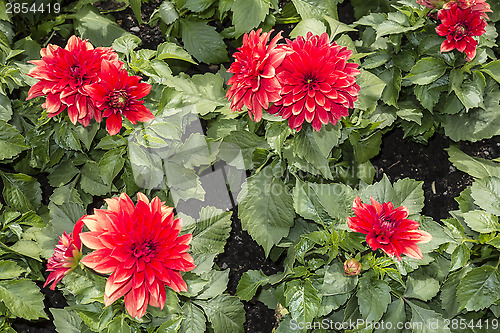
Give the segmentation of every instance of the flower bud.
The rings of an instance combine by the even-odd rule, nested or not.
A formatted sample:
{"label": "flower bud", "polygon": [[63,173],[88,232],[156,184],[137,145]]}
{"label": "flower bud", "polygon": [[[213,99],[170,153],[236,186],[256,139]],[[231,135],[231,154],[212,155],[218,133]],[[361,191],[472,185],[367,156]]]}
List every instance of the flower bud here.
{"label": "flower bud", "polygon": [[359,261],[353,258],[351,259],[349,259],[344,262],[344,270],[346,275],[353,275],[351,276],[357,275],[360,273],[361,269],[361,265]]}

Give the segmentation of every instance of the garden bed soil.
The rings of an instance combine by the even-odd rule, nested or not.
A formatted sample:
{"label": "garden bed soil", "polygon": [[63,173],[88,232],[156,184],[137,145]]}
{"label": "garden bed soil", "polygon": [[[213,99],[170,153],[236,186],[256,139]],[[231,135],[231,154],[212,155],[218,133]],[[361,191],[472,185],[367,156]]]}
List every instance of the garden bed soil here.
{"label": "garden bed soil", "polygon": [[[385,173],[392,182],[408,177],[424,182],[425,202],[423,213],[437,221],[447,217],[449,210],[457,209],[458,205],[454,199],[472,182],[472,178],[464,173],[457,170],[452,166],[444,149],[450,146],[450,141],[442,135],[437,134],[425,145],[403,140],[402,130],[395,130],[386,134],[383,139],[381,153],[372,160],[377,172],[374,180],[379,181]],[[223,269],[230,268],[228,290],[234,296],[240,276],[247,270],[261,270],[267,275],[281,271],[282,266],[265,257],[263,249],[242,229],[235,208],[232,218],[232,230],[224,252],[217,258],[217,264]],[[153,49],[166,40],[158,27],[151,27],[146,24],[139,26],[131,10],[127,9],[113,14],[122,27],[140,37],[143,43],[140,47]],[[245,333],[266,333],[271,332],[276,323],[273,310],[254,300],[247,302],[243,302],[246,312]],[[491,159],[500,156],[500,137],[473,143],[461,143],[460,148],[469,155]],[[18,333],[43,333],[56,332],[51,320],[37,323],[17,319],[13,326]],[[66,304],[61,292],[52,291],[47,287],[42,289],[46,297],[46,307],[63,308]],[[348,23],[353,21],[353,11],[348,0],[338,8],[341,21]],[[161,0],[155,0],[147,3],[142,2],[143,19],[147,21],[153,10],[159,6]],[[214,71],[204,64],[196,72]]]}

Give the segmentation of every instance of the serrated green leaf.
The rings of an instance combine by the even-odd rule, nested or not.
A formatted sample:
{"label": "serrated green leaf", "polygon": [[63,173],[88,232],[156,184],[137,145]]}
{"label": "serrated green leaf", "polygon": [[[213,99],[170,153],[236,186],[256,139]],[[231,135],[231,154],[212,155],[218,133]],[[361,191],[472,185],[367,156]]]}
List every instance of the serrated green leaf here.
{"label": "serrated green leaf", "polygon": [[362,110],[368,110],[376,106],[377,102],[381,96],[386,85],[384,81],[377,76],[366,70],[361,70],[361,74],[357,77],[356,82],[360,87],[360,91],[358,97],[358,101],[355,102],[355,107]]}
{"label": "serrated green leaf", "polygon": [[418,332],[425,333],[449,333],[450,331],[442,315],[430,309],[424,308],[411,301],[405,302],[411,307],[412,313],[411,322],[413,326],[411,327],[418,327]]}
{"label": "serrated green leaf", "polygon": [[258,270],[249,270],[243,273],[238,284],[236,294],[239,298],[245,301],[249,301],[253,298],[256,293],[258,288],[268,283],[269,279],[262,271]]}
{"label": "serrated green leaf", "polygon": [[54,318],[54,324],[58,333],[81,333],[82,331],[81,329],[82,321],[76,312],[65,309],[51,308],[50,307],[50,311]]}
{"label": "serrated green leaf", "polygon": [[[159,326],[156,332],[157,333],[177,333],[179,330],[181,326],[182,320],[183,322],[183,317],[179,316],[173,317],[175,318],[170,319]],[[111,333],[111,332],[112,331],[108,332]]]}
{"label": "serrated green leaf", "polygon": [[97,149],[110,150],[114,148],[118,148],[127,145],[128,141],[120,135],[118,134],[116,135],[110,136],[106,136],[102,138],[95,148]]}
{"label": "serrated green leaf", "polygon": [[454,146],[449,147],[444,149],[448,152],[450,162],[458,169],[476,178],[482,178],[490,176],[499,177],[500,179],[500,164],[487,159],[481,158],[472,157],[464,153]]}
{"label": "serrated green leaf", "polygon": [[332,17],[336,17],[336,4],[339,2],[335,0],[291,0],[301,18],[303,20],[312,18],[322,20],[324,15]]}
{"label": "serrated green leaf", "polygon": [[53,230],[56,235],[62,235],[65,230],[68,234],[72,231],[74,226],[78,219],[85,215],[85,211],[82,205],[75,203],[69,202],[61,205],[57,205],[52,202],[50,202],[48,206],[49,210],[49,215],[51,222],[51,226]]}
{"label": "serrated green leaf", "polygon": [[84,165],[81,170],[81,176],[80,185],[82,190],[89,194],[94,195],[107,195],[110,191],[110,186],[104,183],[104,182],[99,175],[99,168],[97,163],[93,161],[87,161]]}
{"label": "serrated green leaf", "polygon": [[289,229],[293,225],[295,213],[293,207],[293,200],[286,185],[279,179],[272,176],[272,172],[270,167],[266,167],[257,174],[247,179],[246,185],[247,185],[246,191],[242,190],[238,196],[239,207],[238,211],[238,215],[241,220],[243,230],[246,230],[259,245],[263,246],[266,256],[268,255],[272,247],[288,234]]}
{"label": "serrated green leaf", "polygon": [[4,202],[10,206],[21,212],[26,212],[30,210],[37,210],[41,205],[42,197],[42,193],[40,185],[36,179],[30,176],[21,173],[13,174],[0,171],[0,175],[3,182],[3,191],[2,191]]}
{"label": "serrated green leaf", "polygon": [[236,296],[220,295],[212,299],[205,301],[197,301],[196,303],[202,307],[210,323],[211,323],[215,333],[240,332],[244,332],[243,324],[245,320],[245,312],[242,304]]}
{"label": "serrated green leaf", "polygon": [[370,202],[370,196],[372,197],[380,203],[387,202],[391,202],[399,200],[397,194],[386,175],[384,175],[381,181],[372,185],[368,186],[361,192],[360,196],[363,202]]}
{"label": "serrated green leaf", "polygon": [[240,37],[244,32],[249,32],[253,29],[258,27],[264,20],[269,12],[270,8],[270,2],[263,0],[234,0],[231,9],[233,12],[233,23],[235,27],[235,37]]}
{"label": "serrated green leaf", "polygon": [[267,143],[265,139],[251,132],[243,130],[238,130],[232,132],[224,138],[220,148],[219,157],[230,164],[239,167],[243,166],[248,169],[250,169],[254,151],[258,148],[267,148]]}
{"label": "serrated green leaf", "polygon": [[410,215],[420,213],[424,205],[424,192],[422,187],[424,182],[422,181],[416,181],[412,179],[408,178],[404,178],[399,180],[392,185],[397,195],[398,200],[392,203],[396,206],[404,206],[408,208]]}
{"label": "serrated green leaf", "polygon": [[231,212],[223,212],[222,210],[211,207],[203,207],[200,213],[200,217],[193,232],[193,238],[190,247],[191,247],[190,252],[195,253],[223,253],[227,239],[231,230]]}
{"label": "serrated green leaf", "polygon": [[21,279],[15,280],[0,281],[0,299],[5,305],[15,316],[30,320],[41,318],[49,319],[48,318],[44,311],[44,305],[43,301],[44,297],[35,283],[26,279]]}
{"label": "serrated green leaf", "polygon": [[64,122],[57,123],[55,127],[55,133],[54,137],[55,141],[62,149],[69,150],[81,151],[81,147],[80,142],[74,130],[75,126],[74,126],[68,122],[62,121]]}
{"label": "serrated green leaf", "polygon": [[213,63],[217,64],[223,62],[228,61],[227,49],[222,37],[215,29],[215,27],[210,26],[201,21],[191,21],[183,19],[179,22],[181,22],[182,39],[185,49],[199,61],[209,64]]}
{"label": "serrated green leaf", "polygon": [[0,120],[7,122],[12,118],[12,107],[11,100],[5,95],[1,93],[0,94]]}
{"label": "serrated green leaf", "polygon": [[183,7],[181,8],[186,8],[194,12],[198,13],[203,11],[209,8],[215,1],[216,0],[187,0]]}
{"label": "serrated green leaf", "polygon": [[405,302],[401,299],[397,299],[391,303],[388,307],[387,311],[382,318],[382,322],[388,323],[379,329],[375,330],[376,333],[399,333],[403,329],[398,329],[398,323],[403,323],[406,321]]}
{"label": "serrated green leaf", "polygon": [[[401,90],[402,75],[400,69],[396,67],[391,67],[379,74],[379,78],[385,82],[386,84],[382,94],[382,99],[386,104],[391,106],[398,107],[399,94]],[[388,61],[388,59],[380,59],[380,61],[384,61],[382,64]]]}
{"label": "serrated green leaf", "polygon": [[322,289],[321,290],[324,296],[344,294],[349,292],[353,290],[356,286],[358,282],[358,276],[350,276],[345,274],[343,266],[337,259],[332,262],[331,266],[325,271]]}
{"label": "serrated green leaf", "polygon": [[97,300],[102,299],[104,294],[104,287],[107,280],[103,277],[87,271],[83,271],[78,267],[69,274],[65,275],[62,281],[65,287],[76,299],[81,304],[88,304],[93,303]]}
{"label": "serrated green leaf", "polygon": [[294,28],[290,33],[290,38],[296,38],[299,36],[306,37],[309,32],[315,35],[320,35],[326,32],[326,27],[323,22],[317,19],[313,18],[309,18],[300,21]]}
{"label": "serrated green leaf", "polygon": [[[422,274],[413,275],[408,276],[406,284],[406,290],[403,296],[410,298],[415,298],[419,299],[423,301],[428,301],[438,294],[440,288],[439,283],[437,280],[430,277]],[[414,273],[418,273],[418,271]]]}
{"label": "serrated green leaf", "polygon": [[453,317],[458,314],[460,305],[459,304],[456,297],[457,295],[457,289],[461,281],[465,276],[471,269],[470,266],[465,266],[464,268],[458,271],[454,272],[449,275],[444,283],[441,288],[441,292],[440,296],[441,302],[441,306],[446,312],[449,317]]}
{"label": "serrated green leaf", "polygon": [[195,64],[197,63],[192,59],[191,55],[187,52],[181,47],[174,43],[166,42],[159,45],[157,49],[157,59],[172,59],[181,60]]}
{"label": "serrated green leaf", "polygon": [[0,280],[14,279],[15,278],[19,277],[22,273],[26,272],[26,270],[11,260],[1,260],[0,263]]}
{"label": "serrated green leaf", "polygon": [[452,253],[451,260],[451,265],[450,271],[455,271],[453,270],[459,269],[463,267],[466,265],[470,258],[471,254],[470,248],[465,243],[461,243],[456,247]]}
{"label": "serrated green leaf", "polygon": [[376,27],[377,37],[380,37],[393,34],[400,34],[402,33],[416,30],[422,27],[425,23],[425,19],[420,19],[411,25],[409,17],[405,13],[401,12],[388,12],[388,19],[383,21]]}
{"label": "serrated green leaf", "polygon": [[443,60],[431,57],[427,57],[419,60],[412,68],[409,74],[404,78],[415,84],[420,85],[424,85],[429,84],[435,81],[441,77],[446,71],[447,66]]}
{"label": "serrated green leaf", "polygon": [[75,167],[73,161],[66,161],[57,165],[53,170],[48,176],[49,184],[53,187],[58,187],[66,184],[70,182],[80,171],[77,167]]}
{"label": "serrated green leaf", "polygon": [[473,230],[482,233],[489,233],[495,231],[500,231],[500,224],[498,221],[498,217],[496,216],[481,210],[477,210],[464,213],[459,213],[464,219],[467,225]]}
{"label": "serrated green leaf", "polygon": [[23,136],[19,132],[19,131],[5,121],[0,119],[0,160],[8,159],[13,157],[17,155],[25,149],[29,148],[26,144]]}
{"label": "serrated green leaf", "polygon": [[318,295],[318,291],[314,287],[310,280],[306,279],[307,280],[293,280],[287,283],[285,294],[288,312],[290,310],[291,317],[299,322],[311,322],[317,315],[321,303],[321,299]]}
{"label": "serrated green leaf", "polygon": [[159,13],[162,20],[166,25],[169,25],[176,21],[179,17],[179,15],[176,10],[175,5],[168,0],[164,1],[163,1],[159,8]]}
{"label": "serrated green leaf", "polygon": [[118,175],[124,166],[125,160],[122,155],[125,153],[125,148],[116,148],[108,151],[103,155],[98,164],[99,175],[106,185],[110,185],[115,177]]}
{"label": "serrated green leaf", "polygon": [[490,266],[484,266],[475,268],[468,272],[464,278],[460,282],[457,291],[457,299],[460,305],[459,311],[465,308],[470,311],[477,311],[488,307],[498,300],[500,296],[500,273],[497,268]]}
{"label": "serrated green leaf", "polygon": [[186,302],[182,308],[182,312],[184,319],[181,324],[179,332],[182,333],[204,333],[206,330],[206,323],[205,325],[206,319],[204,313],[200,308],[191,302]]}
{"label": "serrated green leaf", "polygon": [[380,280],[369,274],[364,274],[359,280],[359,286],[356,294],[358,300],[359,310],[363,317],[368,322],[374,322],[380,320],[386,311],[391,299],[390,291],[391,289],[386,281]]}
{"label": "serrated green leaf", "polygon": [[75,31],[83,38],[89,39],[93,45],[106,46],[111,46],[114,40],[128,33],[114,22],[102,15],[93,7],[89,5],[86,5],[73,15]]}
{"label": "serrated green leaf", "polygon": [[496,177],[486,177],[488,178],[481,179],[474,182],[471,187],[471,196],[474,200],[474,203],[483,209],[487,212],[495,215],[500,216],[500,178]]}
{"label": "serrated green leaf", "polygon": [[497,61],[492,61],[482,66],[481,71],[489,75],[496,81],[500,83],[500,60],[495,60]]}

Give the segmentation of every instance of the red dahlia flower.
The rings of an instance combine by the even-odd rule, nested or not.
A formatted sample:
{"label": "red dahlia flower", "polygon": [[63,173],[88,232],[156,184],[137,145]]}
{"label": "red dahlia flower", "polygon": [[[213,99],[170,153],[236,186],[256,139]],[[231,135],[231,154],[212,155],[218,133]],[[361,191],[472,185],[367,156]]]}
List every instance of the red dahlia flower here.
{"label": "red dahlia flower", "polygon": [[138,83],[142,79],[138,76],[130,76],[126,70],[108,62],[102,62],[101,81],[86,87],[86,90],[93,99],[98,110],[103,112],[103,117],[108,117],[105,124],[110,135],[114,135],[118,133],[122,126],[122,115],[134,124],[138,121],[145,122],[155,118],[150,110],[143,105],[144,101],[138,100],[148,95],[151,90],[151,85],[144,83]]}
{"label": "red dahlia flower", "polygon": [[89,85],[98,81],[102,62],[111,62],[117,65],[121,64],[116,53],[110,48],[99,47],[95,49],[87,40],[83,41],[76,36],[72,36],[64,49],[58,46],[50,44],[41,50],[42,59],[29,61],[37,66],[27,74],[41,81],[31,87],[28,94],[28,99],[47,95],[46,102],[42,105],[46,110],[49,117],[54,117],[67,108],[70,119],[73,123],[79,122],[86,127],[94,116],[100,123],[100,113],[95,110],[94,104],[85,89]]}
{"label": "red dahlia flower", "polygon": [[285,57],[285,53],[282,48],[275,46],[281,37],[279,32],[267,46],[267,44],[271,33],[263,33],[261,36],[262,28],[256,31],[252,31],[243,37],[243,44],[233,56],[236,60],[227,71],[235,74],[229,79],[228,84],[232,86],[227,91],[226,98],[231,101],[231,109],[234,111],[240,111],[246,105],[250,117],[257,122],[261,120],[263,111],[269,109],[269,103],[279,100],[281,87],[280,83],[276,77],[276,67],[280,65]]}
{"label": "red dahlia flower", "polygon": [[79,261],[82,257],[82,244],[79,236],[83,226],[83,222],[77,222],[73,230],[73,232],[68,235],[64,231],[62,236],[60,236],[59,241],[55,248],[53,256],[47,261],[47,271],[51,272],[43,286],[44,287],[53,281],[50,289],[54,290],[58,282],[60,282],[63,278],[67,274],[77,267]]}
{"label": "red dahlia flower", "polygon": [[326,32],[320,36],[308,32],[306,40],[301,35],[293,41],[287,41],[287,47],[290,51],[277,71],[278,80],[282,83],[281,98],[269,109],[269,113],[277,113],[289,121],[290,128],[300,130],[304,120],[312,124],[313,128],[318,132],[323,125],[330,123],[335,125],[340,118],[348,115],[348,108],[353,108],[353,104],[358,98],[359,87],[356,83],[355,75],[359,75],[358,64],[346,62],[353,53],[349,50],[334,43],[330,44]]}
{"label": "red dahlia flower", "polygon": [[394,209],[391,202],[380,204],[371,197],[371,205],[361,203],[360,197],[356,197],[353,204],[353,210],[356,216],[348,218],[348,225],[351,230],[362,233],[367,235],[366,240],[372,250],[381,249],[387,254],[392,257],[396,256],[401,261],[401,254],[405,254],[412,258],[419,259],[423,259],[421,249],[415,244],[420,243],[426,243],[432,239],[432,235],[425,231],[417,230],[419,223],[415,221],[407,219],[408,215],[408,209],[403,206],[398,207]]}
{"label": "red dahlia flower", "polygon": [[443,8],[445,9],[449,9],[456,3],[460,9],[464,10],[469,8],[473,11],[476,11],[480,12],[481,17],[486,18],[484,19],[489,19],[486,13],[487,12],[492,12],[490,5],[485,1],[487,0],[457,0],[455,1],[451,1],[444,4]]}
{"label": "red dahlia flower", "polygon": [[446,40],[441,45],[441,52],[448,52],[455,48],[460,52],[465,52],[467,56],[467,61],[471,61],[475,57],[477,42],[473,37],[482,35],[485,31],[486,22],[481,16],[481,12],[473,10],[469,8],[463,10],[455,3],[447,9],[441,9],[438,13],[438,17],[441,21],[440,25],[436,27],[436,31],[439,36],[446,36]]}
{"label": "red dahlia flower", "polygon": [[166,299],[165,284],[169,286],[176,292],[187,291],[187,287],[181,276],[181,271],[190,271],[195,267],[192,257],[187,253],[192,234],[179,235],[182,225],[181,218],[174,219],[173,208],[167,207],[156,197],[150,202],[142,192],[137,194],[138,199],[136,207],[126,194],[122,193],[120,197],[106,199],[108,209],[96,209],[93,215],[88,215],[80,218],[91,231],[80,234],[82,241],[86,246],[96,250],[80,260],[83,264],[101,274],[111,274],[106,283],[104,298],[104,302],[107,307],[124,295],[126,309],[131,316],[140,318],[145,314],[148,304],[163,309]]}

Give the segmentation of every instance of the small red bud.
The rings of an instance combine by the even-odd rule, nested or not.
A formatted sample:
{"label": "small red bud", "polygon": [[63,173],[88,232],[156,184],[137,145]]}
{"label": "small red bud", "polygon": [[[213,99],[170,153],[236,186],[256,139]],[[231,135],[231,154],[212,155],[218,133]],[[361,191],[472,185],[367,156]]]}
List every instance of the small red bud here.
{"label": "small red bud", "polygon": [[344,266],[344,270],[346,275],[353,275],[351,276],[357,275],[360,273],[361,269],[361,265],[358,260],[357,260],[353,258],[345,261]]}

